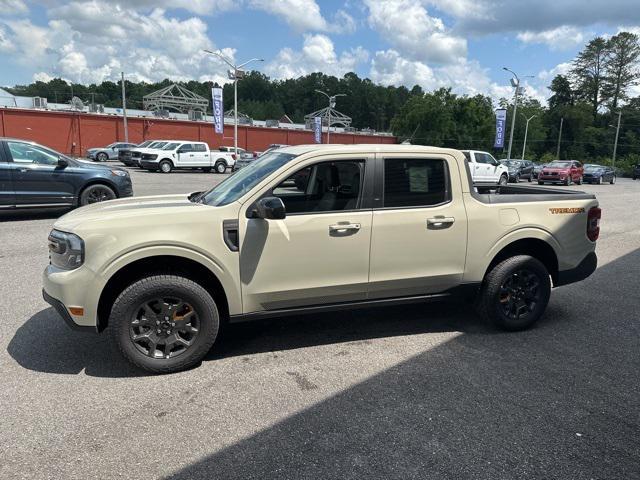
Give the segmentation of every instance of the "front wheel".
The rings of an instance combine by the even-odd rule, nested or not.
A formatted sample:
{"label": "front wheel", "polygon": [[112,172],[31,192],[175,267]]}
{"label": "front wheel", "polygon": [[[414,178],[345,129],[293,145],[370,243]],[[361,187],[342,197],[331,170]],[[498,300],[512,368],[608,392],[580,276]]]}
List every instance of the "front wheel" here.
{"label": "front wheel", "polygon": [[163,173],[170,173],[172,170],[173,166],[171,162],[167,160],[165,160],[160,162],[159,166],[159,170]]}
{"label": "front wheel", "polygon": [[582,185],[583,181],[583,177],[581,177],[583,176],[579,177],[576,183],[578,184],[576,185]]}
{"label": "front wheel", "polygon": [[532,177],[533,176],[529,175],[528,180],[529,183],[533,182],[532,181]]}
{"label": "front wheel", "polygon": [[155,275],[140,280],[127,287],[118,297],[114,303],[109,320],[109,328],[113,344],[125,358],[135,366],[154,373],[171,373],[189,368],[201,362],[214,343],[218,334],[220,322],[217,306],[210,294],[199,284],[187,278],[171,275]]}
{"label": "front wheel", "polygon": [[114,190],[109,187],[105,185],[99,184],[91,185],[88,187],[81,193],[79,202],[81,206],[97,203],[117,198]]}
{"label": "front wheel", "polygon": [[494,266],[484,279],[481,291],[476,303],[477,312],[482,319],[504,330],[513,331],[523,330],[534,324],[544,313],[550,297],[551,284],[549,273],[544,265],[536,258],[526,255],[518,255],[506,259]]}
{"label": "front wheel", "polygon": [[616,175],[612,176],[610,183],[610,184],[614,185],[612,184],[615,184],[616,180],[616,176],[614,176]]}
{"label": "front wheel", "polygon": [[498,183],[500,187],[501,186],[506,186],[508,183],[508,176],[506,175],[501,175],[501,176]]}
{"label": "front wheel", "polygon": [[96,159],[100,162],[105,162],[108,160],[108,156],[106,153],[102,152],[101,152],[97,154]]}

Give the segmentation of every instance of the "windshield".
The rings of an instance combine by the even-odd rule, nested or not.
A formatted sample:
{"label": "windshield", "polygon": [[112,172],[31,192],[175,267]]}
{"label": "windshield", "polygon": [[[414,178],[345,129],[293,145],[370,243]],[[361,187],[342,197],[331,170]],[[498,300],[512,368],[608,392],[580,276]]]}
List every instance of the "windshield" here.
{"label": "windshield", "polygon": [[173,150],[177,148],[179,144],[180,143],[168,143],[161,149],[164,150]]}
{"label": "windshield", "polygon": [[137,146],[137,147],[142,148],[146,147],[155,142],[152,141],[145,141]]}
{"label": "windshield", "polygon": [[203,196],[202,202],[212,206],[219,206],[226,205],[237,200],[270,174],[293,159],[296,155],[278,152],[274,152],[263,156],[249,164],[217,185]]}
{"label": "windshield", "polygon": [[169,142],[155,142],[150,145],[149,144],[149,148],[158,149],[160,149],[168,143]]}
{"label": "windshield", "polygon": [[548,164],[547,163],[547,167],[552,168],[568,168],[571,166],[571,162],[563,161],[555,161]]}

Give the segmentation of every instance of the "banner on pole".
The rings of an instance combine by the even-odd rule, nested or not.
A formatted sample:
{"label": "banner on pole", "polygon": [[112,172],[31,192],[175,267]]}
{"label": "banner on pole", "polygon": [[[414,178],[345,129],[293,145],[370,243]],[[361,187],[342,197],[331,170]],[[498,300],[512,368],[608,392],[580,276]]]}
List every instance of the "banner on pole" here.
{"label": "banner on pole", "polygon": [[504,148],[506,117],[507,113],[506,109],[497,109],[496,112],[496,132],[495,139],[494,148]]}
{"label": "banner on pole", "polygon": [[314,120],[314,137],[315,143],[322,143],[322,118],[320,117],[315,117]]}
{"label": "banner on pole", "polygon": [[222,88],[215,87],[212,88],[213,108],[213,112],[215,133],[219,134],[223,134],[224,128],[224,119],[223,96],[223,92]]}

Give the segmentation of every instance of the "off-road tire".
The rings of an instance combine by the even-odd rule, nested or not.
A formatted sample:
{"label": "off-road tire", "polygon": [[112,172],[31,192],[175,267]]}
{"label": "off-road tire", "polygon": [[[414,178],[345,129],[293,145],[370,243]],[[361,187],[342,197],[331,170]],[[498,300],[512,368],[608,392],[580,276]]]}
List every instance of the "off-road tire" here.
{"label": "off-road tire", "polygon": [[[110,339],[113,347],[131,363],[137,367],[153,373],[172,373],[190,368],[200,363],[212,347],[218,335],[220,324],[218,309],[213,298],[201,285],[187,278],[174,275],[153,275],[137,281],[127,287],[116,299],[111,310],[108,327]],[[157,297],[177,297],[193,306],[199,317],[199,332],[192,345],[179,355],[172,358],[152,358],[139,351],[132,339],[130,333],[131,321],[140,307],[145,301]]]}
{"label": "off-road tire", "polygon": [[[517,331],[527,329],[537,321],[543,314],[550,298],[551,282],[547,269],[540,261],[533,257],[526,255],[518,255],[506,259],[495,265],[486,275],[475,303],[477,313],[483,321],[501,329],[509,331]],[[523,270],[532,273],[537,278],[540,297],[530,314],[517,320],[509,317],[503,312],[500,297],[503,285],[513,274]]]}

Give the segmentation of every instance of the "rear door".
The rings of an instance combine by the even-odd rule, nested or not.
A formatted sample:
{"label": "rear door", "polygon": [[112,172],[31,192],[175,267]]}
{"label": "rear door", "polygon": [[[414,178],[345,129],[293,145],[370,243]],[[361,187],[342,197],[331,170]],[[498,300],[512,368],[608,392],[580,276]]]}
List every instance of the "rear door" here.
{"label": "rear door", "polygon": [[448,155],[431,156],[422,154],[378,154],[376,161],[376,176],[371,244],[369,298],[388,298],[437,293],[459,285],[462,280],[465,265],[467,234],[467,219],[462,197],[460,180],[455,159]]}
{"label": "rear door", "polygon": [[193,150],[194,155],[193,159],[197,166],[203,168],[210,167],[211,164],[210,157],[207,146],[203,143],[194,143],[193,146],[194,152]]}
{"label": "rear door", "polygon": [[12,161],[10,165],[12,172],[17,206],[35,206],[39,205],[48,206],[56,205],[63,206],[73,205],[75,192],[75,176],[72,170],[58,165],[59,154],[40,146],[20,141],[6,140],[6,146]]}
{"label": "rear door", "polygon": [[194,146],[190,143],[186,143],[181,145],[177,151],[177,166],[184,167],[196,166],[197,162],[195,158]]}
{"label": "rear door", "polygon": [[9,156],[5,151],[5,146],[4,142],[0,142],[0,209],[10,208],[15,205],[15,194],[10,163],[9,162]]}

